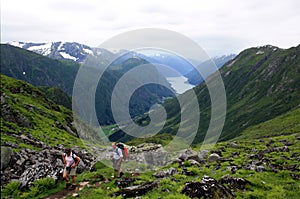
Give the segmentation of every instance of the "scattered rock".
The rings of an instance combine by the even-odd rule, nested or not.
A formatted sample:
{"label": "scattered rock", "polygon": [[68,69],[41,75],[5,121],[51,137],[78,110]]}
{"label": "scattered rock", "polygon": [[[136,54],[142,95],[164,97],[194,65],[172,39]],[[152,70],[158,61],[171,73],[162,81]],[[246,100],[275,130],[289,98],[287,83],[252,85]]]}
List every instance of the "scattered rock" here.
{"label": "scattered rock", "polygon": [[230,147],[235,148],[240,148],[240,145],[235,142],[230,142],[229,145]]}
{"label": "scattered rock", "polygon": [[220,162],[233,162],[234,160],[230,158],[220,158]]}
{"label": "scattered rock", "polygon": [[165,188],[161,190],[163,191],[161,192],[165,192],[169,193],[171,191],[167,188]]}
{"label": "scattered rock", "polygon": [[294,173],[290,173],[290,175],[292,178],[292,179],[296,180],[300,180],[300,174]]}
{"label": "scattered rock", "polygon": [[116,180],[116,184],[118,188],[130,187],[129,186],[137,179],[131,178],[123,178]]}
{"label": "scattered rock", "polygon": [[11,148],[9,147],[1,147],[1,170],[5,170],[9,165],[11,160],[11,156],[13,155],[13,152]]}
{"label": "scattered rock", "polygon": [[246,185],[251,185],[251,182],[248,181],[244,179],[240,178],[232,177],[228,175],[224,176],[218,181],[222,184],[227,184],[230,189],[239,190],[244,190]]}
{"label": "scattered rock", "polygon": [[232,151],[231,156],[235,158],[239,157],[240,153],[241,152],[233,152]]}
{"label": "scattered rock", "polygon": [[219,160],[220,158],[220,156],[218,154],[214,153],[213,153],[209,155],[207,160],[210,162],[215,162]]}
{"label": "scattered rock", "polygon": [[247,157],[250,159],[254,159],[258,158],[258,155],[256,154],[251,154]]}
{"label": "scattered rock", "polygon": [[272,138],[269,138],[268,143],[269,146],[275,142]]}
{"label": "scattered rock", "polygon": [[[162,147],[162,145],[161,144],[149,143],[143,143],[141,144],[140,144],[137,146],[136,147],[137,150],[142,151],[154,151],[158,149],[161,149]],[[131,150],[133,150],[132,148]]]}
{"label": "scattered rock", "polygon": [[174,175],[174,174],[179,172],[174,168],[172,167],[167,170],[158,171],[158,172],[154,174],[152,175],[158,178],[163,178],[165,177]]}
{"label": "scattered rock", "polygon": [[120,195],[124,198],[134,197],[139,196],[145,195],[145,194],[153,189],[158,187],[159,185],[158,181],[157,180],[153,182],[146,182],[142,184],[130,187],[125,188],[118,191],[112,194],[112,196],[120,196]]}
{"label": "scattered rock", "polygon": [[234,198],[234,196],[230,189],[228,189],[209,176],[205,176],[202,178],[202,182],[193,182],[187,183],[184,187],[181,192],[182,193],[192,198],[225,198],[230,199]]}
{"label": "scattered rock", "polygon": [[281,142],[286,146],[291,146],[295,144],[294,142],[289,142],[286,140],[282,140]]}
{"label": "scattered rock", "polygon": [[173,160],[172,158],[172,163],[180,163],[178,164],[182,163],[182,160],[178,158],[174,158]]}
{"label": "scattered rock", "polygon": [[189,160],[192,159],[198,161],[196,162],[200,162],[201,161],[200,157],[199,157],[197,152],[191,149],[187,149],[185,150],[181,153],[179,154],[178,158],[182,160],[183,161]]}
{"label": "scattered rock", "polygon": [[143,159],[143,163],[144,163],[148,166],[162,166],[166,165],[169,161],[168,152],[161,150],[158,150],[154,151],[147,151],[142,153]]}
{"label": "scattered rock", "polygon": [[263,166],[257,166],[255,169],[256,172],[261,172],[266,171],[266,168]]}
{"label": "scattered rock", "polygon": [[207,158],[209,151],[207,150],[202,150],[198,151],[198,156],[200,159],[201,160],[205,159],[206,158]]}
{"label": "scattered rock", "polygon": [[195,172],[191,171],[190,172],[187,168],[183,168],[183,171],[180,173],[183,175],[190,176],[194,176],[197,174]]}
{"label": "scattered rock", "polygon": [[189,162],[193,165],[200,167],[202,165],[200,163],[193,159],[191,159],[187,161]]}
{"label": "scattered rock", "polygon": [[233,175],[238,169],[238,167],[236,166],[228,166],[227,169],[230,170]]}

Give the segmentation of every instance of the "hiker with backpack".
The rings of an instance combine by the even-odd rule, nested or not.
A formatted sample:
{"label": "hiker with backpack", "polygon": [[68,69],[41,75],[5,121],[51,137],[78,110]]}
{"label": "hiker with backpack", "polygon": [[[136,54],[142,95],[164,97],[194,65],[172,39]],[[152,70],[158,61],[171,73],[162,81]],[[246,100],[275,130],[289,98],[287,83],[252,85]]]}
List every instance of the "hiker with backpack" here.
{"label": "hiker with backpack", "polygon": [[121,177],[120,173],[121,163],[124,156],[123,155],[122,149],[118,147],[116,142],[112,142],[113,152],[112,163],[113,161],[113,167],[115,171],[116,173],[117,171],[117,176],[120,177]]}
{"label": "hiker with backpack", "polygon": [[[71,190],[76,188],[76,170],[79,163],[81,159],[69,148],[68,148],[64,151],[66,152],[62,154],[62,159],[64,164],[63,177],[63,178],[66,182],[66,188],[68,188]],[[71,183],[69,181],[69,176],[71,176],[72,180],[72,186]]]}

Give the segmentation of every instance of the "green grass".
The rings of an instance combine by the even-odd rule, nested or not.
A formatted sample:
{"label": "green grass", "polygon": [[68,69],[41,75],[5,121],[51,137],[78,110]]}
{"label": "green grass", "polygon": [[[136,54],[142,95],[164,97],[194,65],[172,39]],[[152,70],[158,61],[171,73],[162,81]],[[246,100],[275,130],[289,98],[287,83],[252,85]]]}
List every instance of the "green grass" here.
{"label": "green grass", "polygon": [[104,133],[107,137],[115,132],[114,129],[115,128],[118,126],[115,124],[112,125],[102,126],[101,127],[101,128]]}
{"label": "green grass", "polygon": [[273,119],[259,124],[248,128],[238,137],[234,139],[236,140],[243,139],[250,139],[264,137],[269,137],[273,136],[291,134],[300,132],[300,108],[296,109],[288,112]]}
{"label": "green grass", "polygon": [[[181,191],[187,182],[200,181],[203,176],[207,175],[217,180],[226,175],[243,178],[251,182],[251,185],[247,185],[245,191],[234,191],[236,198],[281,198],[298,199],[300,182],[291,178],[291,173],[300,175],[300,172],[293,172],[284,168],[273,173],[267,165],[265,172],[258,172],[241,168],[234,173],[227,169],[230,164],[227,162],[221,162],[218,169],[216,169],[217,163],[206,163],[199,168],[187,162],[183,163],[187,169],[194,172],[197,176],[187,176],[180,173],[184,170],[177,164],[172,164],[160,169],[164,170],[173,167],[179,171],[173,176],[162,179],[159,183],[159,187],[149,192],[141,198],[160,198],[189,198],[181,193]],[[84,188],[79,194],[79,198],[110,198],[123,198],[121,197],[112,197],[112,194],[120,190],[116,185],[116,178],[112,178],[113,170],[108,159],[106,163],[98,162],[95,166],[95,171],[82,173],[77,176],[77,182],[89,181],[92,186]],[[216,144],[214,150],[222,150],[222,157],[233,159],[233,163],[241,167],[251,160],[248,156],[253,153],[253,149],[258,151],[267,149],[266,144],[270,138],[260,138],[251,140],[246,139],[234,140],[239,147],[233,147],[227,142],[221,142]],[[300,144],[295,138],[300,135],[296,133],[297,134],[272,136],[272,147],[280,147],[284,146],[282,140],[295,143],[289,147],[290,151],[277,153],[273,152],[265,154],[264,157],[269,159],[271,164],[277,164],[283,166],[299,164],[296,158],[292,158],[291,154],[296,153],[300,153]],[[156,178],[152,175],[155,171],[144,170],[140,169],[142,175],[133,177],[127,172],[127,168],[131,168],[134,163],[129,161],[122,164],[123,171],[125,172],[124,176],[138,179],[131,185],[137,185],[144,182],[153,182]],[[37,198],[57,192],[63,189],[64,182],[60,182],[53,188],[42,192],[31,198]],[[29,193],[35,193],[35,187],[22,193],[20,197],[30,195]],[[15,185],[11,185],[8,189],[11,193],[15,193]],[[97,188],[92,185],[101,181],[101,185]],[[236,157],[232,156],[233,151],[240,154]],[[283,161],[282,156],[290,158]],[[108,182],[104,182],[104,179],[108,179]],[[73,197],[66,197],[69,199]]]}
{"label": "green grass", "polygon": [[29,126],[24,126],[19,122],[9,121],[1,116],[1,145],[5,142],[18,143],[17,151],[23,148],[27,148],[36,149],[36,147],[22,143],[17,137],[13,136],[22,134],[26,135],[30,134],[38,140],[43,142],[48,145],[53,146],[60,144],[71,147],[76,146],[83,148],[86,148],[81,139],[77,138],[75,134],[71,135],[66,131],[65,127],[70,126],[73,119],[72,112],[64,107],[57,105],[51,101],[49,101],[41,91],[34,87],[24,82],[1,75],[1,92],[5,94],[5,104],[10,112],[10,117],[19,118],[29,124]]}

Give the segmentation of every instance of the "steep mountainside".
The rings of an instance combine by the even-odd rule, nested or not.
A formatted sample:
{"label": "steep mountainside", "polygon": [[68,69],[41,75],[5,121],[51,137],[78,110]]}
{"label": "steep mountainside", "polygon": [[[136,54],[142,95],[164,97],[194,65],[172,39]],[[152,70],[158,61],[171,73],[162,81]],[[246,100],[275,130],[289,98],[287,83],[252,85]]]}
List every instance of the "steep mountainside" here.
{"label": "steep mountainside", "polygon": [[61,105],[71,110],[72,108],[72,98],[67,94],[59,88],[57,87],[39,87],[40,90],[43,91],[46,97],[54,102],[59,105]]}
{"label": "steep mountainside", "polygon": [[45,94],[35,87],[20,80],[13,79],[1,74],[1,146],[12,146],[16,149],[28,148],[32,149],[36,148],[36,144],[22,141],[22,138],[29,136],[31,139],[40,144],[40,149],[45,145],[53,146],[60,144],[82,146],[82,144],[78,136],[77,130],[72,126],[73,119],[73,115],[71,111],[62,106],[58,105],[46,98]]}
{"label": "steep mountainside", "polygon": [[[58,87],[71,96],[75,79],[80,66],[77,62],[70,61],[54,60],[44,56],[19,48],[4,44],[1,44],[1,73],[11,77],[25,81],[35,86]],[[96,110],[100,124],[111,124],[115,122],[112,116],[110,107],[111,101],[111,95],[115,85],[122,76],[125,73],[130,69],[141,64],[149,63],[142,59],[130,58],[117,65],[113,65],[106,71],[104,73],[97,88],[96,98],[97,104]],[[147,85],[142,88],[132,97],[130,107],[130,112],[133,117],[140,115],[149,110],[152,105],[156,103],[160,103],[164,97],[168,97],[173,96],[172,92],[164,87],[152,85]],[[133,78],[138,75],[140,74],[133,74]],[[153,70],[153,74],[159,73],[154,71]],[[70,104],[64,104],[69,107],[70,107]],[[114,69],[115,66],[118,69]]]}
{"label": "steep mountainside", "polygon": [[[198,85],[203,82],[203,80],[207,78],[208,77],[201,77],[201,76],[196,69],[194,69],[187,74],[184,76],[188,78],[188,82],[193,85]],[[235,58],[236,55],[235,54],[231,54],[229,55],[225,55],[218,57],[214,57],[211,59],[215,64],[218,69],[220,68],[229,61]],[[211,65],[210,61],[205,61],[199,65],[198,68],[206,68]]]}
{"label": "steep mountainside", "polygon": [[[243,51],[233,60],[221,68],[220,72],[224,82],[227,98],[227,114],[224,128],[221,137],[223,141],[234,137],[238,135],[245,129],[250,126],[266,121],[286,112],[300,105],[300,46],[295,47],[288,49],[282,49],[272,46],[262,46],[264,47],[251,48]],[[210,99],[207,87],[203,82],[202,84],[194,88],[197,95],[201,112],[200,128],[194,142],[201,142],[206,134],[210,118]],[[178,103],[174,100],[170,100],[164,104],[169,115],[168,121],[161,133],[170,133],[175,134],[177,130],[180,117]]]}
{"label": "steep mountainside", "polygon": [[240,140],[242,139],[247,140],[251,140],[263,138],[279,136],[288,135],[295,134],[293,133],[300,135],[300,107],[299,107],[294,110],[288,112],[278,116],[273,119],[267,121],[253,126],[249,127],[242,132],[240,136],[239,136],[233,139],[235,140]]}

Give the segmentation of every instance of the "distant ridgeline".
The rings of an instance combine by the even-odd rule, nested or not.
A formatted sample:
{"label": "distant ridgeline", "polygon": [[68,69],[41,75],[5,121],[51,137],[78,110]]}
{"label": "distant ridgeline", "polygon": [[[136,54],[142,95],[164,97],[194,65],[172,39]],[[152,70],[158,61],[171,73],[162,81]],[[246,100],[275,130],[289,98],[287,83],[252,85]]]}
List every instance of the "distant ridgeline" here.
{"label": "distant ridgeline", "polygon": [[[80,66],[80,64],[74,61],[56,60],[19,48],[4,44],[1,44],[1,73],[11,77],[25,81],[35,86],[46,88],[48,89],[45,93],[53,100],[60,104],[64,105],[69,108],[71,107],[71,100],[56,89],[49,89],[50,86],[59,88],[70,96],[71,96],[75,79]],[[113,66],[114,70],[110,69],[104,72],[98,85],[96,95],[96,111],[100,125],[114,124],[114,120],[111,111],[111,95],[115,85],[120,77],[126,72],[137,65],[148,63],[147,61],[139,58],[129,58],[117,66]],[[157,103],[161,103],[163,98],[174,96],[172,92],[166,88],[158,85],[146,85],[136,91],[130,101],[130,113],[133,118],[148,111],[151,106]],[[63,99],[55,98],[54,92],[60,96],[64,96]]]}

